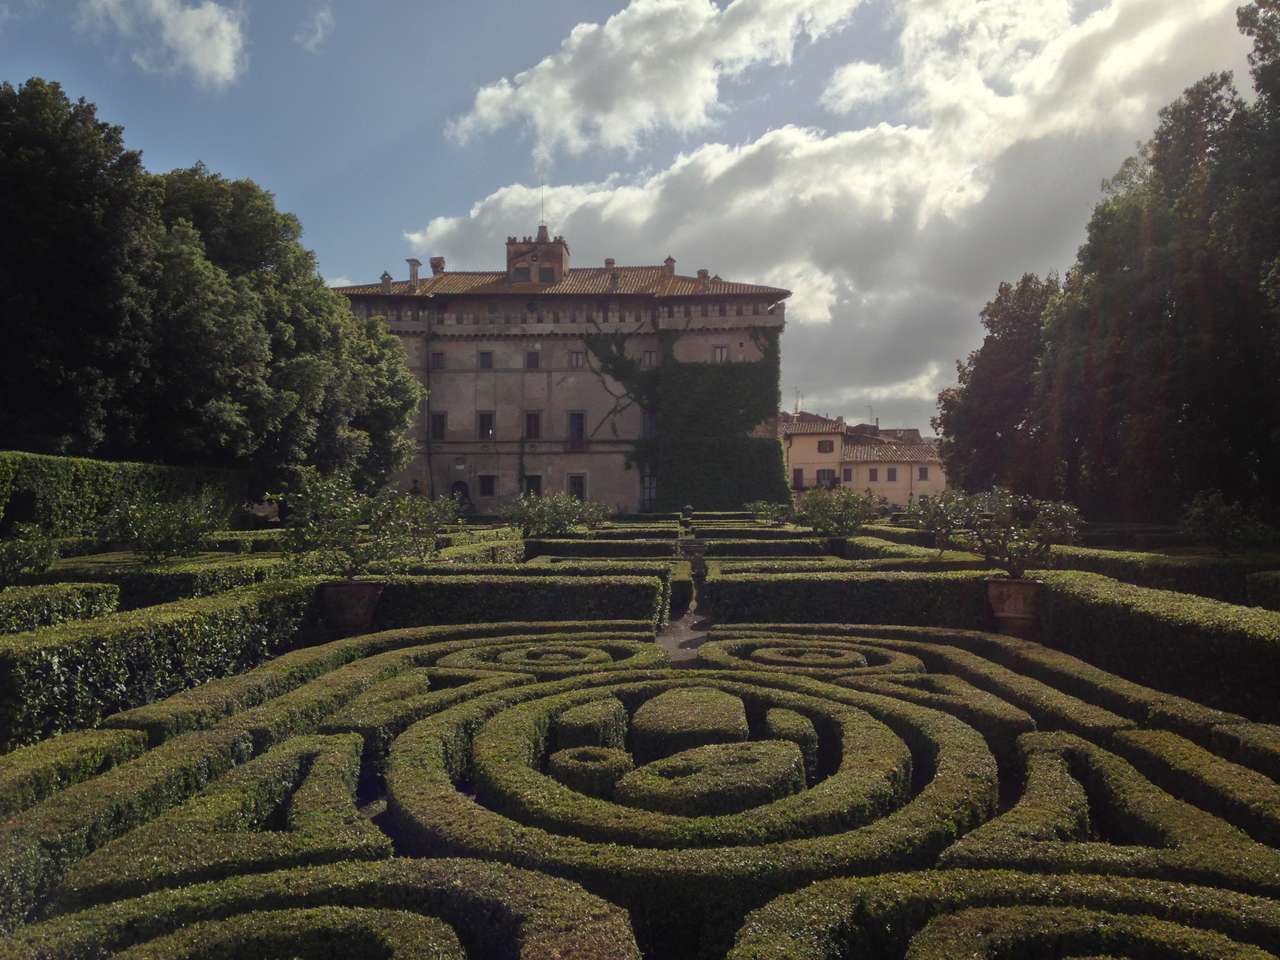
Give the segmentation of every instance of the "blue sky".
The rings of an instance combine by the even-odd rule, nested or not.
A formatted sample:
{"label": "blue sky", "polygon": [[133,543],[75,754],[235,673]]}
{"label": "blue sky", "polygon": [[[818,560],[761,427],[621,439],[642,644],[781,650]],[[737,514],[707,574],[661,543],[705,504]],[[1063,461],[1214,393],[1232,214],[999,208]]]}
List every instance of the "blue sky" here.
{"label": "blue sky", "polygon": [[937,390],[954,380],[954,362],[980,340],[976,314],[1001,280],[1068,268],[1102,179],[1152,130],[1158,108],[1210,70],[1231,69],[1244,81],[1246,44],[1233,27],[1235,0],[974,0],[543,0],[539,4],[317,0],[0,0],[0,79],[16,83],[39,74],[98,104],[155,171],[202,161],[227,176],[251,176],[300,218],[326,279],[373,280],[384,268],[403,276],[405,256],[445,255],[453,269],[497,264],[506,234],[533,232],[545,180],[548,222],[569,239],[576,263],[658,263],[670,252],[684,273],[704,266],[729,278],[774,283],[794,290],[783,348],[784,401],[803,391],[805,408],[860,420],[872,407],[885,425],[926,426]]}

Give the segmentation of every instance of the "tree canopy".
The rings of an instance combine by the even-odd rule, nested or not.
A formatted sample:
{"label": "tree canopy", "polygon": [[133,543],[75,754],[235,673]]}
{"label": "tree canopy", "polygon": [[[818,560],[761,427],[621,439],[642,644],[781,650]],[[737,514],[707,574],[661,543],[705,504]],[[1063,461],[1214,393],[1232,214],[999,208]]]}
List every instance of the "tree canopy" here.
{"label": "tree canopy", "polygon": [[1221,489],[1234,500],[1280,504],[1280,178],[1280,0],[1259,0],[1239,11],[1240,28],[1254,39],[1251,67],[1258,98],[1250,105],[1237,94],[1229,74],[1207,76],[1162,110],[1153,136],[1105,186],[1074,264],[1060,286],[1027,276],[1015,287],[1005,284],[981,315],[988,332],[982,346],[961,365],[958,385],[941,393],[937,420],[948,470],[967,488],[999,483],[1029,492],[1071,499],[1090,516],[1141,519],[1170,518],[1201,489]]}
{"label": "tree canopy", "polygon": [[260,491],[302,463],[351,472],[363,487],[378,487],[404,466],[412,452],[409,432],[422,393],[395,338],[380,320],[359,320],[317,274],[315,257],[300,244],[301,226],[294,216],[277,210],[272,195],[250,180],[228,180],[200,165],[157,175],[144,170],[139,152],[126,149],[122,128],[100,121],[92,103],[70,101],[57,84],[35,78],[19,86],[0,84],[0,220],[0,309],[6,334],[7,374],[0,387],[0,434],[8,445],[32,451],[248,469]]}

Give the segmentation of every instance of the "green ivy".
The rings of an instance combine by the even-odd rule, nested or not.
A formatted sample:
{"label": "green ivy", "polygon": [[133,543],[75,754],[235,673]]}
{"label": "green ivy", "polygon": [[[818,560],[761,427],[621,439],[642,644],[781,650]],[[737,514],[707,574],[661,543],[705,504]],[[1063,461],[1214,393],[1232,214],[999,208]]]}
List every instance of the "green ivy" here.
{"label": "green ivy", "polygon": [[719,364],[676,361],[675,353],[678,331],[658,331],[663,362],[653,369],[642,369],[638,361],[626,354],[627,334],[619,332],[590,334],[585,342],[601,373],[621,384],[626,401],[656,414],[657,435],[636,441],[628,464],[655,475],[657,490],[656,511],[678,510],[689,503],[701,510],[737,509],[750,501],[786,502],[789,498],[781,445],[776,439],[749,436],[754,427],[776,416],[780,401],[780,341],[776,331],[753,330],[750,335],[763,356],[759,361]]}

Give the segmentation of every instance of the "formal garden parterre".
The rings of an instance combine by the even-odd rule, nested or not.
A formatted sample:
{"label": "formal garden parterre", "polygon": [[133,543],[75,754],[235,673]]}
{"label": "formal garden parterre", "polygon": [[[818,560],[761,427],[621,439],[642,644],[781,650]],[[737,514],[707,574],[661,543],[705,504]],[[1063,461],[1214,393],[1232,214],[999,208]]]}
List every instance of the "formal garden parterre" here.
{"label": "formal garden parterre", "polygon": [[[194,556],[149,562],[134,550],[94,549],[91,514],[53,530],[75,553],[0,594],[0,957],[328,956],[638,958],[1246,957],[1280,956],[1280,611],[1238,602],[1266,594],[1272,556],[1055,547],[1031,574],[1042,582],[1033,639],[993,631],[985,588],[993,558],[961,548],[936,549],[917,527],[875,522],[844,536],[751,513],[612,518],[539,536],[503,521],[444,524],[423,556],[369,557],[356,579],[385,585],[368,628],[344,635],[329,621],[320,595],[333,570],[299,567],[279,529],[205,532]],[[663,628],[691,608],[706,638],[693,649],[673,648]],[[33,523],[51,514],[35,496],[23,500]],[[68,479],[104,485],[106,470]]]}

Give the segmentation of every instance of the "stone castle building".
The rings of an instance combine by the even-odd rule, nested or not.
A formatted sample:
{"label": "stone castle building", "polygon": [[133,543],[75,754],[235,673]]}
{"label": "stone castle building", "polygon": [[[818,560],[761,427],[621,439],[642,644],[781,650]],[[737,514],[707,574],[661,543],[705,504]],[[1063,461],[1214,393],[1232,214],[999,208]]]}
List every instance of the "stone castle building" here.
{"label": "stone castle building", "polygon": [[[626,353],[643,368],[661,364],[660,332],[680,331],[673,348],[676,362],[734,363],[762,358],[753,333],[783,330],[787,289],[726,281],[702,269],[694,276],[679,275],[670,256],[660,266],[621,266],[606,258],[601,266],[571,267],[569,244],[542,225],[535,236],[507,239],[505,270],[469,272],[447,270],[443,256],[430,258],[430,275],[422,275],[420,261],[410,258],[408,280],[394,280],[388,272],[376,283],[338,288],[359,316],[382,315],[405,346],[410,366],[429,391],[417,425],[418,453],[401,480],[401,488],[460,495],[482,513],[490,513],[521,492],[567,492],[630,512],[654,506],[657,477],[627,466],[627,455],[637,440],[662,428],[652,414],[621,398],[620,385],[603,374],[585,342],[590,333],[625,333]],[[775,425],[766,422],[760,431],[773,435]]]}

